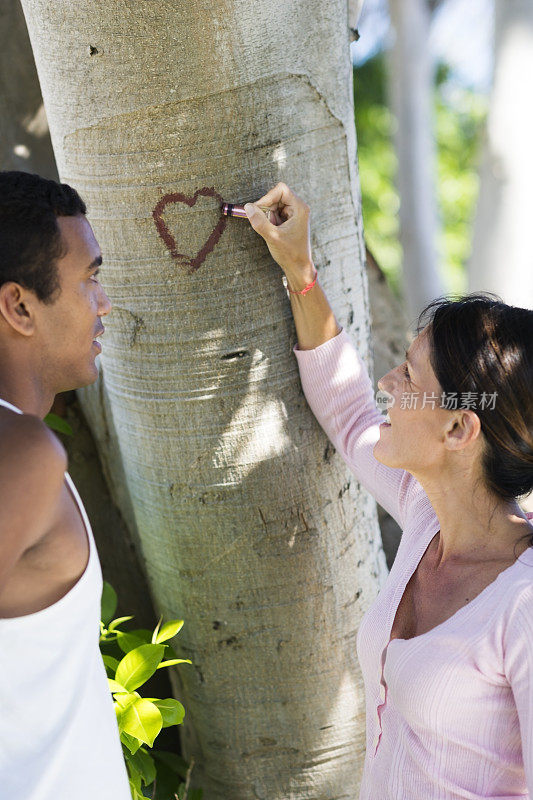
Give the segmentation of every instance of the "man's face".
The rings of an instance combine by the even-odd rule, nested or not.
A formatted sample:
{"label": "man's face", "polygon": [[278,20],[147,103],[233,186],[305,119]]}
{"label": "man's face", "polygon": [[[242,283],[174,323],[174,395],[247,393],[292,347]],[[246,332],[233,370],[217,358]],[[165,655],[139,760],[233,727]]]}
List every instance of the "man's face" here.
{"label": "man's face", "polygon": [[83,215],[57,217],[57,221],[67,254],[57,262],[60,291],[53,303],[39,303],[36,332],[42,357],[43,374],[47,375],[56,392],[69,390],[93,383],[99,377],[95,360],[102,346],[94,339],[103,332],[103,325],[100,318],[111,311],[111,304],[98,280],[97,274],[101,256],[100,249],[89,223]]}

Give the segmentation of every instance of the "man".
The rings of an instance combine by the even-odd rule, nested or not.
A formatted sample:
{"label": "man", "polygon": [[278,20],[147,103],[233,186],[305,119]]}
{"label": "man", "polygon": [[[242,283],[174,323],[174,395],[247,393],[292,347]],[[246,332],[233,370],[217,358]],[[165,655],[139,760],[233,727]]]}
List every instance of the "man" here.
{"label": "man", "polygon": [[73,188],[23,172],[0,172],[0,796],[14,800],[87,800],[99,797],[111,800],[131,800],[113,706],[98,646],[102,576],[92,533],[84,509],[68,474],[65,449],[43,421],[58,393],[93,383],[99,375],[95,360],[101,349],[97,339],[104,331],[102,319],[112,307],[97,278],[102,255],[86,215],[86,206]]}

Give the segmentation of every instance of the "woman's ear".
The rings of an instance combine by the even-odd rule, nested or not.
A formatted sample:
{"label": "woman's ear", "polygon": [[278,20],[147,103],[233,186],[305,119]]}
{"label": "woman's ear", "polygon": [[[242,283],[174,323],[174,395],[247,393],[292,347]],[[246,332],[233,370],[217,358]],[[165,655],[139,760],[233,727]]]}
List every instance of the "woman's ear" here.
{"label": "woman's ear", "polygon": [[481,424],[478,415],[473,411],[469,409],[458,409],[447,423],[444,431],[445,445],[452,450],[458,450],[462,449],[478,438],[481,430]]}
{"label": "woman's ear", "polygon": [[15,282],[9,281],[0,286],[0,313],[4,320],[13,330],[22,335],[29,336],[33,334],[35,325],[34,320],[33,307],[36,300],[35,296]]}

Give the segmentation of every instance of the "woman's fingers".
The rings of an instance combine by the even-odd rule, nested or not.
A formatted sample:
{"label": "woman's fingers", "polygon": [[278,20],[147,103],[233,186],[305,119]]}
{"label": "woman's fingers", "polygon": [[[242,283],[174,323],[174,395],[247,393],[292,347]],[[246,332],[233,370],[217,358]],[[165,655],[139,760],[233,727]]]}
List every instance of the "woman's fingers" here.
{"label": "woman's fingers", "polygon": [[281,211],[281,223],[293,216],[297,207],[304,203],[285,183],[280,182],[256,202],[257,205],[273,209],[277,209],[278,213]]}
{"label": "woman's fingers", "polygon": [[[245,209],[250,223],[254,230],[264,238],[272,256],[285,272],[306,268],[312,260],[310,244],[309,221],[310,207],[283,183],[279,183],[256,202],[245,204]],[[270,210],[269,215],[265,213],[264,209]]]}
{"label": "woman's fingers", "polygon": [[249,221],[254,230],[266,239],[268,238],[271,230],[275,230],[275,225],[270,222],[263,210],[260,209],[258,203],[246,203],[244,207]]}
{"label": "woman's fingers", "polygon": [[273,225],[278,226],[282,224],[286,221],[284,217],[280,214],[280,210],[272,209],[270,211],[269,220]]}
{"label": "woman's fingers", "polygon": [[288,204],[294,195],[286,184],[280,182],[266,193],[263,197],[256,201],[258,205],[271,206],[278,206],[279,203]]}

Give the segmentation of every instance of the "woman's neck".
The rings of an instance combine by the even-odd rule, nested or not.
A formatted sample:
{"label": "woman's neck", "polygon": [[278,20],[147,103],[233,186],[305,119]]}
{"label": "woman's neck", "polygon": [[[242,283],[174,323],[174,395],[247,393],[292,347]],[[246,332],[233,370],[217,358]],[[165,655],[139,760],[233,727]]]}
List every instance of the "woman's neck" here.
{"label": "woman's neck", "polygon": [[514,552],[516,558],[528,545],[526,539],[521,539],[528,534],[533,535],[533,523],[529,521],[518,503],[514,500],[507,502],[487,491],[479,481],[469,480],[462,475],[462,480],[441,475],[437,481],[427,477],[418,478],[428,497],[440,523],[439,555],[441,564],[450,561],[474,561],[512,558]]}

